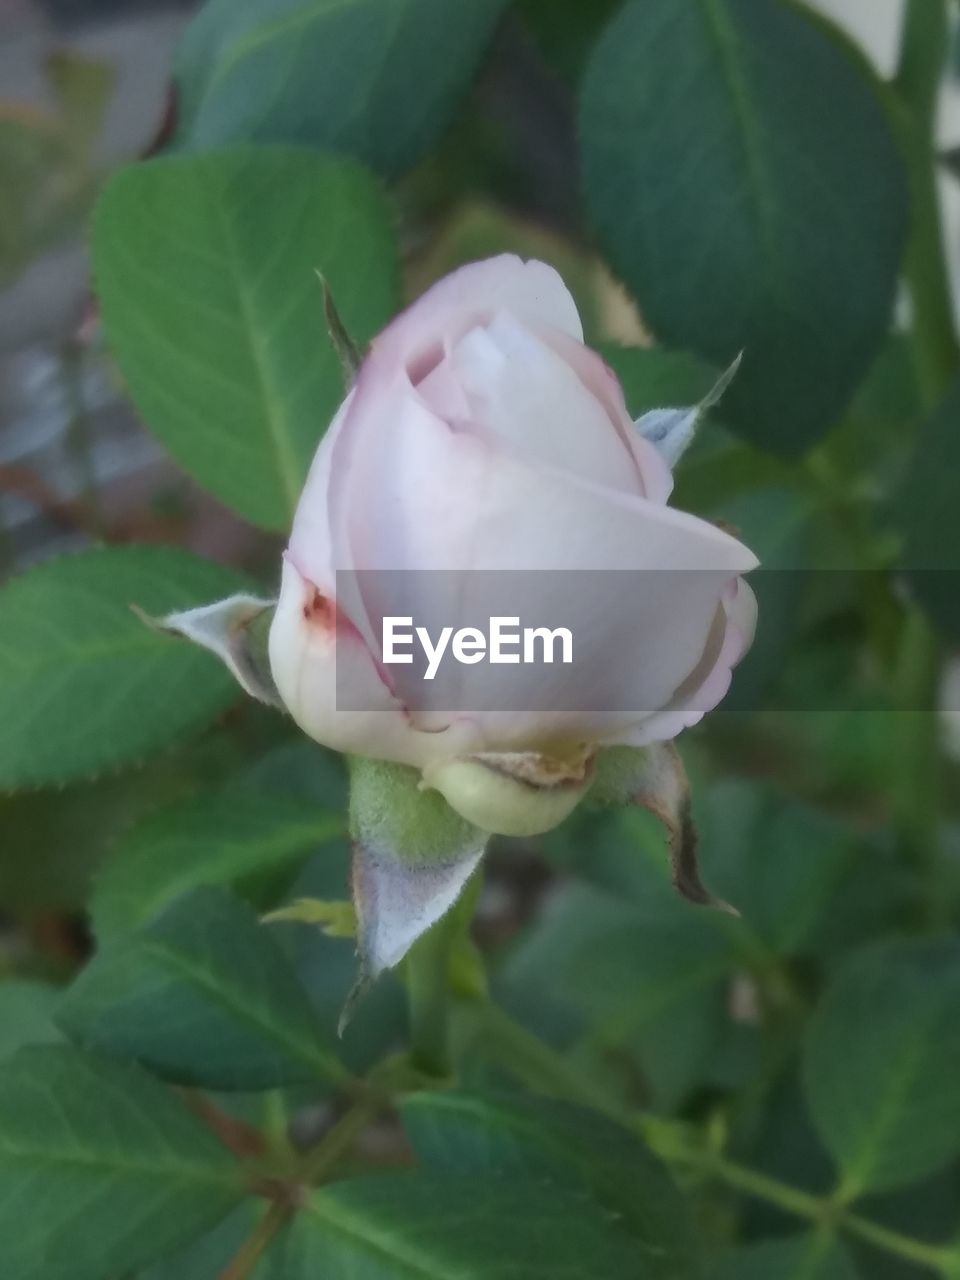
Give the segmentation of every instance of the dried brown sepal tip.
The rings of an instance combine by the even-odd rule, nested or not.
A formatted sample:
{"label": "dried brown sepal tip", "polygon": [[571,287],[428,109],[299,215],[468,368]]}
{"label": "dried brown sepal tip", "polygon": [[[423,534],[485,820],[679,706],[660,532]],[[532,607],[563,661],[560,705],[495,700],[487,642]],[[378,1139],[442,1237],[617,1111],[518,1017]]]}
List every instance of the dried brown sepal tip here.
{"label": "dried brown sepal tip", "polygon": [[692,903],[715,907],[734,915],[739,914],[733,906],[713,896],[703,883],[698,860],[698,836],[691,812],[690,785],[681,757],[672,743],[660,743],[644,748],[612,748],[602,752],[597,762],[594,786],[591,792],[591,801],[604,806],[638,806],[653,814],[666,828],[670,853],[672,883],[680,895]]}
{"label": "dried brown sepal tip", "polygon": [[671,860],[672,883],[681,896],[693,903],[715,907],[735,916],[740,914],[731,904],[712,895],[703,883],[700,873],[698,854],[698,835],[690,810],[689,791],[676,824],[666,824],[668,828]]}
{"label": "dried brown sepal tip", "polygon": [[338,311],[328,282],[324,274],[317,269],[316,273],[321,286],[326,324],[332,345],[340,361],[344,378],[345,388],[349,389],[362,362],[362,352],[350,335]]}

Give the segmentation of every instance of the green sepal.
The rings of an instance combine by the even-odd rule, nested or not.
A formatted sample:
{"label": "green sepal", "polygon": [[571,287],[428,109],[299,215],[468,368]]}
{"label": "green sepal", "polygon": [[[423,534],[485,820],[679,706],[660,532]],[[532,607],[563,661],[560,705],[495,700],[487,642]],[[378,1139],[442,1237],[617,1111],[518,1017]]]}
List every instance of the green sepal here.
{"label": "green sepal", "polygon": [[451,908],[480,860],[489,834],[460,817],[436,791],[423,788],[418,771],[405,766],[356,757],[350,760],[350,831],[353,844],[353,890],[363,982],[398,964],[415,941]]}
{"label": "green sepal", "polygon": [[325,319],[330,340],[340,362],[344,380],[345,390],[349,390],[360,367],[363,357],[362,350],[350,334],[336,306],[332,291],[325,275],[318,270],[317,275],[322,291]]}
{"label": "green sepal", "polygon": [[297,899],[288,906],[274,910],[261,917],[263,923],[305,923],[319,926],[329,938],[354,938],[357,932],[356,912],[352,903],[340,900],[327,900],[305,897]]}
{"label": "green sepal", "polygon": [[703,883],[699,868],[697,831],[691,815],[690,785],[681,757],[671,741],[639,748],[620,746],[605,749],[598,753],[594,766],[593,784],[588,795],[588,803],[600,807],[638,806],[649,811],[663,823],[668,836],[673,884],[682,897],[696,904],[716,906],[736,914],[735,909],[712,895]]}
{"label": "green sepal", "polygon": [[259,701],[278,707],[282,704],[271,674],[268,652],[268,637],[276,602],[241,593],[215,603],[183,611],[173,612],[161,617],[152,617],[136,606],[131,606],[139,618],[149,627],[189,640],[219,657],[245,691]]}

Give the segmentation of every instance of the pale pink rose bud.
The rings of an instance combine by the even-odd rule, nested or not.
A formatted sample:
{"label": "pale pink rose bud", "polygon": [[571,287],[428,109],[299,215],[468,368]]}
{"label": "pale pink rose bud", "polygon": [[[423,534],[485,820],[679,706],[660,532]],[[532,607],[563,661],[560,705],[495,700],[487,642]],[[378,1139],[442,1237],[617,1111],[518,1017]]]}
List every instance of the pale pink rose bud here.
{"label": "pale pink rose bud", "polygon": [[[602,745],[641,746],[673,738],[723,698],[734,666],[751,642],[755,617],[754,596],[739,576],[758,563],[748,547],[710,523],[670,508],[671,467],[690,436],[697,412],[669,413],[633,423],[617,380],[598,355],[585,346],[577,308],[557,272],[543,263],[504,256],[463,267],[432,288],[376,338],[317,453],[295,517],[268,647],[275,689],[293,717],[312,738],[339,751],[413,765],[455,805],[465,795],[471,821],[496,831],[496,810],[506,811],[502,784],[494,777],[489,807],[470,774],[447,766],[466,757],[519,759],[536,754],[584,759]],[[484,696],[498,671],[486,665],[461,668],[462,705],[434,702],[410,669],[384,663],[382,618],[400,613],[458,628],[462,620],[449,614],[451,601],[476,602],[477,571],[527,571],[532,593],[556,591],[557,572],[623,573],[624,590],[608,626],[589,591],[571,604],[580,660],[529,668],[529,699],[521,678],[506,706]],[[512,830],[534,830],[559,820],[567,802],[554,792],[541,819],[512,814]]]}

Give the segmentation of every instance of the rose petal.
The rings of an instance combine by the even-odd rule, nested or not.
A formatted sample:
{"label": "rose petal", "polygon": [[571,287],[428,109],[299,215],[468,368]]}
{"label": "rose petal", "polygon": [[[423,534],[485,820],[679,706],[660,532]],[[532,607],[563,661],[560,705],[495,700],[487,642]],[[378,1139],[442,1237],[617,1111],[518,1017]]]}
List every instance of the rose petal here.
{"label": "rose petal", "polygon": [[721,602],[721,636],[719,646],[708,644],[700,663],[676,693],[668,706],[639,725],[611,736],[607,740],[610,745],[644,746],[673,739],[685,729],[694,726],[724,698],[731,684],[733,670],[751,646],[757,619],[757,603],[753,591],[745,581],[736,578],[728,587]]}
{"label": "rose petal", "polygon": [[412,726],[403,708],[381,679],[375,663],[358,633],[340,617],[333,603],[323,597],[311,581],[302,576],[289,554],[284,560],[281,591],[269,637],[269,653],[272,676],[284,704],[298,725],[314,740],[337,751],[364,753],[420,767],[438,754],[458,754],[472,741],[469,735],[422,733]]}
{"label": "rose petal", "polygon": [[595,351],[557,331],[543,331],[542,335],[551,346],[575,371],[588,390],[603,404],[631,455],[641,479],[641,491],[650,501],[665,505],[673,488],[673,474],[655,447],[638,433],[627,407],[621,385],[615,373]]}
{"label": "rose petal", "polygon": [[[399,435],[398,398],[412,385],[425,384],[458,337],[502,307],[532,327],[539,326],[580,341],[583,331],[573,299],[556,270],[537,260],[527,262],[510,254],[466,265],[440,281],[397,318],[374,341],[358,377],[350,402],[342,408],[315,486],[302,497],[300,507],[320,511],[319,489],[322,482],[326,492],[325,534],[298,511],[290,544],[299,564],[312,578],[316,569],[327,581],[330,564],[346,570],[365,561],[354,561],[345,529],[349,490],[356,494],[356,486],[345,482],[354,475],[354,454],[365,441],[367,449]],[[365,510],[378,490],[368,489],[358,498]],[[351,618],[360,603],[355,600],[339,602]]]}
{"label": "rose petal", "polygon": [[[424,698],[426,691],[410,667],[391,667],[398,695],[420,724],[444,725],[458,708],[478,725],[485,744],[496,747],[537,740],[550,706],[582,714],[561,718],[564,726],[616,728],[615,709],[621,706],[635,720],[664,706],[699,663],[722,592],[731,577],[754,566],[755,558],[744,545],[702,520],[544,467],[535,469],[470,434],[451,431],[411,393],[396,390],[393,430],[375,439],[362,430],[343,494],[348,559],[367,570],[393,571],[361,576],[357,584],[360,599],[351,614],[373,652],[379,653],[384,615],[412,616],[432,633],[483,615],[491,584],[482,571],[537,570],[543,591],[538,607],[549,615],[548,592],[556,592],[557,616],[571,616],[590,676],[570,705],[570,670],[541,664],[525,669],[527,710],[472,713],[497,701],[490,666],[452,666],[459,687],[443,706]],[[595,575],[602,570],[646,570],[642,579],[624,580],[622,598],[616,584]],[[584,595],[570,607],[571,584],[576,582]],[[363,502],[366,494],[377,494],[376,503]],[[577,580],[573,570],[593,571]],[[624,661],[630,651],[643,660]]]}
{"label": "rose petal", "polygon": [[492,432],[534,465],[549,465],[610,487],[642,494],[641,479],[634,462],[634,457],[601,401],[589,391],[573,368],[546,343],[508,314],[498,312],[488,326],[471,329],[455,346],[446,361],[465,394],[469,424]]}
{"label": "rose petal", "polygon": [[310,579],[323,595],[331,598],[335,597],[335,569],[349,566],[336,564],[333,555],[329,513],[331,477],[336,444],[354,400],[354,389],[347,396],[327,430],[314,457],[296,511],[289,541],[289,548],[296,563],[307,567]]}
{"label": "rose petal", "polygon": [[435,346],[448,349],[458,337],[499,310],[507,311],[525,324],[548,326],[582,341],[582,327],[574,300],[559,274],[547,264],[534,260],[526,262],[514,255],[502,255],[461,267],[431,287],[373,340],[371,358],[391,371],[422,356]]}

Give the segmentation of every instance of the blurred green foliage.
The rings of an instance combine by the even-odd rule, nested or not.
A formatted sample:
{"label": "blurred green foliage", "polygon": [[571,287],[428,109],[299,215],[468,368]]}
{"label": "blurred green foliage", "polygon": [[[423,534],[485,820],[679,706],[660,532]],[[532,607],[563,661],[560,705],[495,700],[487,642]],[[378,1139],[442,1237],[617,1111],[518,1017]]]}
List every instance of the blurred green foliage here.
{"label": "blurred green foliage", "polygon": [[101,179],[94,155],[94,144],[112,88],[113,76],[108,66],[75,53],[56,51],[46,59],[46,73],[55,97],[56,110],[51,112],[30,108],[16,101],[0,99],[0,286],[15,278],[39,253],[75,232],[90,211]]}

